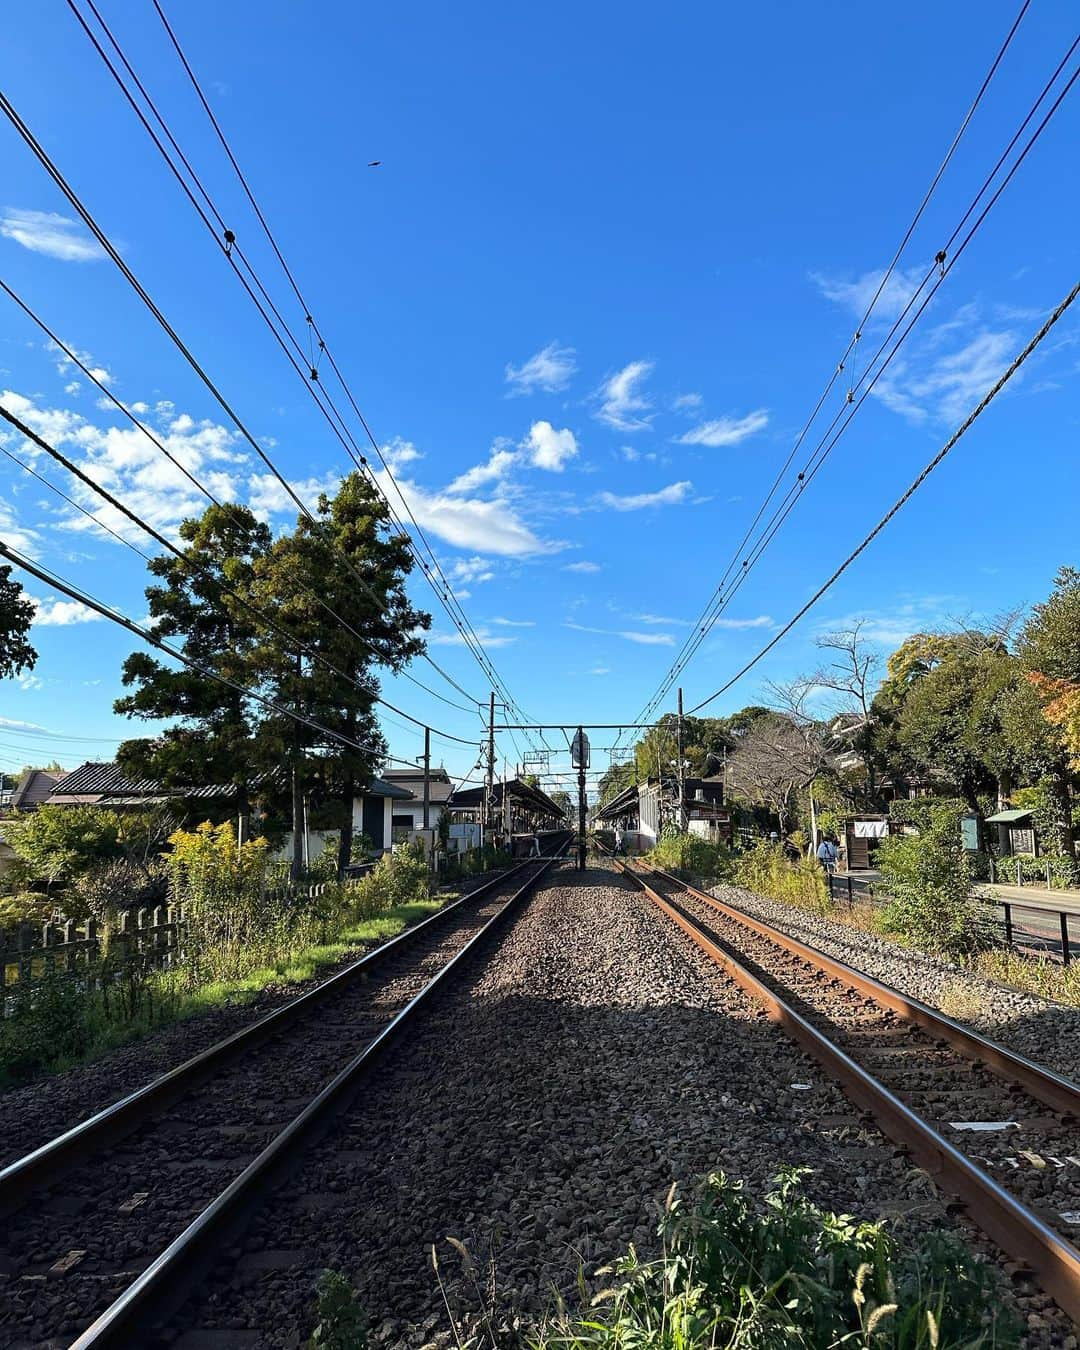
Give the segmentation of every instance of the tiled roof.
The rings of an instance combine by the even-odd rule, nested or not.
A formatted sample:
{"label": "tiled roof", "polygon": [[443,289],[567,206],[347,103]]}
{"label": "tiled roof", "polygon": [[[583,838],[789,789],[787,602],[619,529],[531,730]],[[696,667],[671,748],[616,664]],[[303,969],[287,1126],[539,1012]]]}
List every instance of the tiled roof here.
{"label": "tiled roof", "polygon": [[52,802],[66,802],[72,799],[114,801],[121,799],[126,806],[132,804],[131,799],[156,798],[164,793],[168,795],[207,800],[230,797],[236,789],[230,784],[164,789],[160,782],[149,778],[129,779],[122,774],[115,762],[97,762],[89,761],[81,765],[62,779],[50,796]]}

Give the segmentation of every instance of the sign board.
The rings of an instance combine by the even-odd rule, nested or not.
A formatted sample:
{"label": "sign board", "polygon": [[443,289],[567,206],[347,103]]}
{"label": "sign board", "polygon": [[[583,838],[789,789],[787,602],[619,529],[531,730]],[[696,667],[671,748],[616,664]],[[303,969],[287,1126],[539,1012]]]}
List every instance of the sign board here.
{"label": "sign board", "polygon": [[968,851],[979,851],[979,826],[978,817],[972,813],[961,817],[960,824],[963,848]]}
{"label": "sign board", "polygon": [[572,765],[576,768],[588,768],[590,764],[590,743],[587,734],[580,729],[574,736],[571,748]]}

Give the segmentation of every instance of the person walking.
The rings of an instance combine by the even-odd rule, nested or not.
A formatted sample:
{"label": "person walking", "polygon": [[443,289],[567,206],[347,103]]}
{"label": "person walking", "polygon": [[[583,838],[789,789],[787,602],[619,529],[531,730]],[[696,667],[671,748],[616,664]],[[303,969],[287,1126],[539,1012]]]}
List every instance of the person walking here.
{"label": "person walking", "polygon": [[838,849],[829,836],[824,835],[819,844],[816,855],[827,875],[834,874],[838,855]]}

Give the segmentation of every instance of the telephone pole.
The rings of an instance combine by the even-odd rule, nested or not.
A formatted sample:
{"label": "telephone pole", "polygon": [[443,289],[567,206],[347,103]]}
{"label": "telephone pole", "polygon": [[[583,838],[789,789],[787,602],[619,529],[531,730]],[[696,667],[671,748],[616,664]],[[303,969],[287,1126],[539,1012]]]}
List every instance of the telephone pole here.
{"label": "telephone pole", "polygon": [[681,686],[678,690],[677,743],[677,777],[679,800],[679,831],[685,833],[687,826],[687,814],[685,804],[685,788],[683,746],[683,692]]}
{"label": "telephone pole", "polygon": [[425,831],[429,829],[430,823],[430,727],[424,727],[424,776],[423,799],[423,827]]}
{"label": "telephone pole", "polygon": [[485,818],[485,825],[489,830],[492,824],[493,806],[494,769],[495,765],[494,742],[495,695],[493,690],[490,695],[487,758]]}

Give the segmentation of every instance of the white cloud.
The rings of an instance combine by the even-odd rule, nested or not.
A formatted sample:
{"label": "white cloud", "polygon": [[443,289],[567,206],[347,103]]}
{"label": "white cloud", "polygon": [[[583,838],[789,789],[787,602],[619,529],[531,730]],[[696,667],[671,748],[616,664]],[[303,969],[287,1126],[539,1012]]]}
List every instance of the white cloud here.
{"label": "white cloud", "polygon": [[51,735],[47,728],[39,724],[19,719],[11,719],[0,715],[0,727],[12,731],[36,732]]}
{"label": "white cloud", "polygon": [[383,457],[390,467],[392,471],[396,472],[401,465],[423,458],[423,454],[414,444],[399,437],[395,437],[381,447]]}
{"label": "white cloud", "polygon": [[24,690],[31,690],[43,688],[44,682],[42,678],[30,672],[25,671],[15,676],[16,683]]}
{"label": "white cloud", "polygon": [[519,367],[507,364],[505,372],[505,380],[511,387],[511,395],[530,394],[538,389],[548,392],[557,392],[566,387],[576,370],[575,352],[573,348],[560,346],[557,341],[553,341],[532,356]]}
{"label": "white cloud", "polygon": [[81,382],[74,380],[65,385],[64,392],[70,396],[74,396],[78,394],[81,389]]}
{"label": "white cloud", "polygon": [[598,677],[605,676],[611,673],[610,668],[602,666],[597,666],[588,671],[588,675]]}
{"label": "white cloud", "polygon": [[453,580],[459,580],[474,584],[485,582],[493,579],[495,575],[488,560],[478,556],[466,559],[455,559],[450,566],[450,575]]}
{"label": "white cloud", "polygon": [[560,473],[567,462],[578,454],[578,445],[573,432],[568,429],[556,430],[550,422],[542,420],[533,423],[524,444],[529,454],[531,463],[536,467]]}
{"label": "white cloud", "polygon": [[100,246],[76,221],[53,212],[45,212],[9,207],[0,216],[0,235],[10,239],[27,249],[62,261],[83,262],[101,260],[105,255]]}
{"label": "white cloud", "polygon": [[766,628],[773,627],[775,622],[771,616],[765,615],[760,615],[755,617],[742,619],[732,618],[720,618],[714,621],[713,627],[731,630],[742,630]]}
{"label": "white cloud", "polygon": [[1000,376],[1015,354],[1018,339],[1010,332],[982,329],[957,350],[941,355],[937,351],[915,350],[906,360],[891,367],[872,391],[887,407],[916,423],[925,422],[930,415],[946,422],[960,422]]}
{"label": "white cloud", "polygon": [[677,412],[689,412],[700,408],[704,401],[700,393],[690,392],[674,398],[671,405],[673,410]]}
{"label": "white cloud", "polygon": [[690,626],[689,621],[675,618],[650,614],[636,614],[632,616],[638,621],[652,625]]}
{"label": "white cloud", "polygon": [[[251,475],[248,480],[248,504],[255,515],[263,521],[280,514],[299,515],[299,509],[280,481],[269,473]],[[320,494],[335,495],[342,479],[337,473],[331,472],[320,478],[314,477],[304,480],[286,480],[299,498],[314,514]]]}
{"label": "white cloud", "polygon": [[[12,503],[0,499],[0,539],[13,550],[32,558],[37,557],[41,550],[41,538],[38,532],[21,523]],[[6,560],[0,559],[0,565],[6,565]]]}
{"label": "white cloud", "polygon": [[768,424],[769,418],[766,410],[760,409],[740,418],[723,417],[707,421],[693,428],[675,439],[676,443],[714,447],[736,445],[765,428]]}
{"label": "white cloud", "polygon": [[457,477],[449,484],[445,491],[451,494],[460,494],[473,491],[487,482],[501,482],[506,476],[517,461],[518,456],[515,451],[497,447],[493,449],[487,463],[473,467]]}
{"label": "white cloud", "polygon": [[[398,478],[396,487],[404,497],[420,526],[457,548],[507,556],[525,556],[555,551],[564,546],[560,542],[540,539],[521,517],[512,504],[502,498],[486,501],[471,497],[452,495],[446,491],[429,491],[412,482]],[[386,493],[395,501],[395,488],[382,473],[375,476]]]}
{"label": "white cloud", "polygon": [[596,415],[599,419],[615,429],[623,431],[637,431],[647,427],[650,419],[646,416],[652,405],[640,392],[639,386],[653,370],[653,362],[640,360],[630,363],[606,381],[596,393],[601,403]]}
{"label": "white cloud", "polygon": [[[487,648],[496,648],[508,646],[516,642],[518,638],[514,635],[500,634],[494,634],[482,627],[474,630],[476,638]],[[466,646],[466,637],[456,631],[452,633],[444,632],[437,632],[424,635],[425,641],[430,645],[449,646]]]}
{"label": "white cloud", "polygon": [[34,626],[65,626],[101,620],[102,615],[78,601],[63,600],[50,596],[45,598],[29,597],[35,606]]}
{"label": "white cloud", "polygon": [[629,495],[619,495],[604,491],[600,495],[600,500],[611,509],[622,512],[639,510],[664,505],[680,504],[692,490],[692,483],[688,481],[679,481],[654,492]]}
{"label": "white cloud", "polygon": [[589,574],[596,573],[602,570],[601,565],[591,561],[584,560],[565,564],[563,570],[576,573]]}
{"label": "white cloud", "polygon": [[[809,275],[827,299],[842,306],[860,321],[874,297],[885,273],[885,269],[870,270],[852,279],[834,278],[814,271]],[[895,268],[874,306],[872,318],[879,321],[891,321],[901,313],[918,288],[926,272],[926,267],[914,267],[907,269]]]}
{"label": "white cloud", "polygon": [[588,626],[569,621],[564,621],[563,627],[577,631],[606,636],[614,636],[641,645],[661,645],[670,646],[674,644],[674,638],[670,633],[642,632],[634,630],[612,630]]}
{"label": "white cloud", "polygon": [[536,626],[534,620],[514,620],[499,616],[491,619],[491,623],[504,627],[525,628],[531,628]]}

